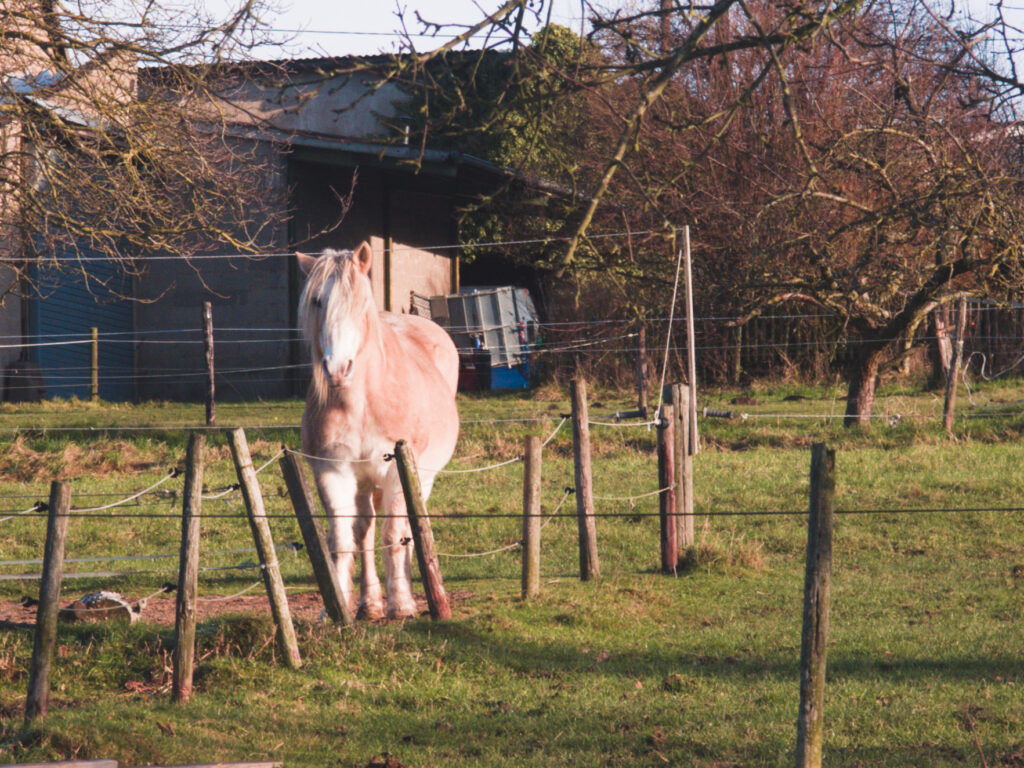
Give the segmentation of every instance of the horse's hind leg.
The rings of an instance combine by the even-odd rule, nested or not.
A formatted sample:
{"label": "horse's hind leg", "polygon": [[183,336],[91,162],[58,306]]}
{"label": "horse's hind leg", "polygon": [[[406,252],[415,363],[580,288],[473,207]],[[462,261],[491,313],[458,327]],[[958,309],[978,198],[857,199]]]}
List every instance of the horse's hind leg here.
{"label": "horse's hind leg", "polygon": [[362,576],[360,584],[360,604],[357,614],[359,618],[374,619],[382,618],[384,614],[383,597],[375,560],[375,520],[374,503],[380,507],[380,494],[361,494],[356,497],[358,516],[355,525],[355,540],[362,557]]}
{"label": "horse's hind leg", "polygon": [[395,467],[391,467],[384,485],[380,510],[384,517],[382,524],[387,600],[387,617],[393,618],[416,616],[416,607],[412,592],[411,571],[411,562],[413,547],[409,522],[406,513],[405,501]]}

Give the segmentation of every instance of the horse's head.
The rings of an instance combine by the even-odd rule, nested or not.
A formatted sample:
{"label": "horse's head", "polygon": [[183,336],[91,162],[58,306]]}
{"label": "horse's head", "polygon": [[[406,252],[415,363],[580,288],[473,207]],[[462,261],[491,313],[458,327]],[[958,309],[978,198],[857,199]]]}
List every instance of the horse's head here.
{"label": "horse's head", "polygon": [[371,335],[377,335],[376,310],[368,275],[373,259],[371,247],[365,241],[354,251],[339,251],[327,250],[319,258],[297,252],[300,268],[307,274],[307,282],[300,298],[299,319],[312,354],[314,388],[321,403],[325,400],[329,389],[345,388],[350,385],[356,372],[358,355]]}

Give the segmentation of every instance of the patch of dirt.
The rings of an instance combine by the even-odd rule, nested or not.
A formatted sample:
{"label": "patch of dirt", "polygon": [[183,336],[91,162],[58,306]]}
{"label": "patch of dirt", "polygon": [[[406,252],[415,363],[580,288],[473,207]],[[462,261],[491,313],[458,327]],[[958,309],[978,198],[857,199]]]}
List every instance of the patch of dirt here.
{"label": "patch of dirt", "polygon": [[[250,594],[232,597],[226,600],[200,598],[197,602],[197,623],[226,614],[270,614],[269,601],[264,591],[261,589]],[[140,613],[139,621],[172,628],[175,624],[176,600],[173,593],[151,598]],[[318,591],[288,593],[288,601],[293,620],[313,622],[318,621],[323,611],[323,603]],[[0,600],[0,627],[17,628],[33,628],[36,621],[36,605],[26,606],[17,601]],[[417,593],[415,597],[418,615],[427,615],[429,610],[424,596]],[[449,593],[449,600],[453,603],[471,596],[469,592]],[[133,605],[142,595],[124,595],[125,599]],[[61,603],[62,609],[71,604],[72,600],[66,600]],[[386,619],[368,621],[367,623],[385,623]]]}

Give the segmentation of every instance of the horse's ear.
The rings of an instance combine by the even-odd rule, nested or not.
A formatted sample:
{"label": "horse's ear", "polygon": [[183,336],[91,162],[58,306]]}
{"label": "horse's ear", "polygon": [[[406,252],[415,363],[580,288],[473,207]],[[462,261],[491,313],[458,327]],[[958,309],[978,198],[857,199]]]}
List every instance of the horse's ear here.
{"label": "horse's ear", "polygon": [[308,275],[311,270],[317,261],[317,257],[308,255],[300,252],[296,252],[296,255],[300,269],[303,273]]}
{"label": "horse's ear", "polygon": [[372,268],[373,260],[373,253],[370,245],[364,240],[357,248],[354,254],[356,263],[363,274],[368,274]]}

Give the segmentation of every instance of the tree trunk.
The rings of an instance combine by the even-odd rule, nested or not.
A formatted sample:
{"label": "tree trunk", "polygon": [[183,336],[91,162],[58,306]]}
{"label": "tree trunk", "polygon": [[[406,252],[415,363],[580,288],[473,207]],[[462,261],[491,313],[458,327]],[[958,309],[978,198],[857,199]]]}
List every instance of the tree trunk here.
{"label": "tree trunk", "polygon": [[843,426],[850,427],[856,425],[869,426],[874,401],[879,369],[884,349],[872,349],[868,345],[851,364],[848,389],[847,406]]}
{"label": "tree trunk", "polygon": [[948,308],[944,306],[933,311],[929,319],[929,332],[928,355],[930,363],[928,386],[932,390],[944,388],[947,380],[952,352],[952,346],[948,330]]}

